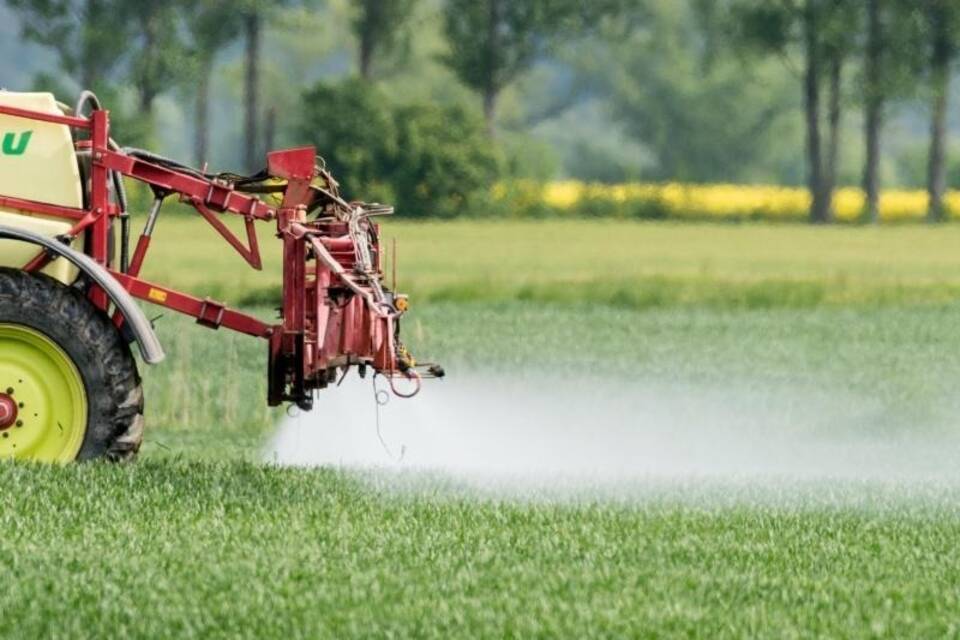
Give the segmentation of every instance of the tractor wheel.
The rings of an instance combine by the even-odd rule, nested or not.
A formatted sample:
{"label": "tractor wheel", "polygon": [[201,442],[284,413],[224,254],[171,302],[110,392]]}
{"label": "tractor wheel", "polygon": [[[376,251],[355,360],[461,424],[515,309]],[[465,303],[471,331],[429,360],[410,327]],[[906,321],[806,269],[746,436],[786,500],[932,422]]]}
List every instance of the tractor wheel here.
{"label": "tractor wheel", "polygon": [[64,462],[102,458],[116,461],[129,460],[136,456],[143,438],[143,393],[136,365],[129,348],[109,318],[90,303],[79,289],[66,286],[44,275],[33,275],[17,270],[0,268],[0,457],[50,462]]}

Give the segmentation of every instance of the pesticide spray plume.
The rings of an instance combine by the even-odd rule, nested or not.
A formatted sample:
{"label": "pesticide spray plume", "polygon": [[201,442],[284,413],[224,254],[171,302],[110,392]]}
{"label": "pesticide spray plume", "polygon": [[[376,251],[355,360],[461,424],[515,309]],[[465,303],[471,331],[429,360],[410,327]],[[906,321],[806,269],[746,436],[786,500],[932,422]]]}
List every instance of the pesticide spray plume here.
{"label": "pesticide spray plume", "polygon": [[686,381],[563,379],[532,372],[526,375],[461,374],[436,385],[413,401],[394,400],[381,408],[380,439],[377,433],[375,396],[369,381],[350,377],[337,392],[323,396],[322,411],[287,418],[266,450],[267,459],[283,465],[312,466],[324,465],[362,471],[379,484],[410,484],[412,477],[444,478],[478,490],[523,495],[560,492],[596,495],[650,494],[675,486],[753,487],[814,486],[839,483],[878,486],[888,483],[960,487],[956,462],[960,439],[943,429],[911,422],[901,430],[889,428],[889,408],[879,399],[788,385],[754,384],[743,381],[720,385]]}

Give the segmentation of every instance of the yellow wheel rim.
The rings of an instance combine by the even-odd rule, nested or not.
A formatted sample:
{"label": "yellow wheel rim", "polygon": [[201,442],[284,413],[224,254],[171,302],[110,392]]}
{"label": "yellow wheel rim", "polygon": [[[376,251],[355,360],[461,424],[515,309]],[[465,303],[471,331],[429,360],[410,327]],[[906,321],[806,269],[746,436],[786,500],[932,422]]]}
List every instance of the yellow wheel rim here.
{"label": "yellow wheel rim", "polygon": [[87,425],[87,397],[81,375],[72,360],[53,340],[36,330],[20,325],[0,323],[0,458],[11,458],[49,462],[68,462],[76,459],[82,445]]}

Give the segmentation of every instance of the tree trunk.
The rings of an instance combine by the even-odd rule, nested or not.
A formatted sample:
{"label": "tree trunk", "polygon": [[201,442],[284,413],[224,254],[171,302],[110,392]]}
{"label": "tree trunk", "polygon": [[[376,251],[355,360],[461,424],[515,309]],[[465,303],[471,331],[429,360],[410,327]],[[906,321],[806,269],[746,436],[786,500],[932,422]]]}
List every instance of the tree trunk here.
{"label": "tree trunk", "polygon": [[883,96],[880,81],[881,32],[879,0],[867,0],[868,19],[865,70],[865,162],[863,176],[863,187],[866,199],[864,216],[868,222],[875,223],[879,221],[879,187],[880,136],[882,127]]}
{"label": "tree trunk", "polygon": [[208,153],[209,143],[209,104],[210,86],[213,69],[213,56],[205,56],[200,63],[198,82],[196,89],[195,104],[194,158],[197,166],[201,167],[209,161]]}
{"label": "tree trunk", "polygon": [[830,61],[829,78],[828,119],[829,135],[824,182],[824,197],[828,222],[832,222],[835,218],[835,213],[833,205],[833,196],[837,181],[841,129],[842,107],[841,95],[843,58],[835,54]]}
{"label": "tree trunk", "polygon": [[84,5],[82,31],[82,43],[83,51],[80,63],[80,72],[81,90],[95,90],[98,83],[100,70],[96,62],[98,58],[92,49],[97,46],[96,39],[93,35],[98,27],[102,13],[101,0],[86,0]]}
{"label": "tree trunk", "polygon": [[497,61],[499,50],[499,26],[501,19],[501,0],[488,0],[488,16],[485,58],[485,79],[483,95],[483,109],[487,134],[491,137],[495,136],[496,129],[495,125],[496,105],[499,89],[497,78]]}
{"label": "tree trunk", "polygon": [[244,158],[245,166],[248,171],[255,171],[262,162],[259,152],[259,90],[261,31],[261,15],[254,11],[246,16],[245,24],[246,40],[245,71],[245,141]]}
{"label": "tree trunk", "polygon": [[369,40],[365,33],[360,42],[359,57],[359,69],[361,78],[368,81],[372,78],[372,73],[373,44]]}
{"label": "tree trunk", "polygon": [[148,121],[152,118],[154,101],[159,91],[155,74],[155,69],[158,43],[159,18],[155,9],[141,17],[141,25],[144,37],[143,50],[141,54],[143,63],[138,78],[137,86],[139,109]]}
{"label": "tree trunk", "polygon": [[272,106],[267,109],[266,116],[266,121],[264,129],[264,147],[266,151],[271,151],[275,149],[276,145],[277,119],[277,110],[275,106]]}
{"label": "tree trunk", "polygon": [[934,31],[931,61],[931,81],[933,95],[931,109],[930,142],[928,165],[928,221],[933,223],[942,221],[947,217],[944,205],[944,196],[946,189],[946,124],[950,79],[951,37],[944,23],[944,17],[934,10],[931,14],[930,28]]}
{"label": "tree trunk", "polygon": [[371,23],[377,19],[371,13],[378,10],[378,5],[382,0],[367,0],[362,3],[363,18],[359,27],[359,72],[362,79],[369,81],[372,76],[372,64],[374,53],[375,43],[375,29],[371,28]]}
{"label": "tree trunk", "polygon": [[823,200],[825,195],[821,144],[820,119],[820,98],[819,53],[817,43],[817,22],[813,0],[807,0],[804,17],[805,61],[804,86],[804,103],[806,127],[806,139],[808,171],[808,188],[811,198],[810,221],[814,223],[824,223],[828,221],[829,213],[829,205]]}
{"label": "tree trunk", "polygon": [[497,134],[495,124],[496,113],[497,91],[493,87],[489,87],[484,91],[483,100],[483,110],[486,129],[488,136],[493,137]]}

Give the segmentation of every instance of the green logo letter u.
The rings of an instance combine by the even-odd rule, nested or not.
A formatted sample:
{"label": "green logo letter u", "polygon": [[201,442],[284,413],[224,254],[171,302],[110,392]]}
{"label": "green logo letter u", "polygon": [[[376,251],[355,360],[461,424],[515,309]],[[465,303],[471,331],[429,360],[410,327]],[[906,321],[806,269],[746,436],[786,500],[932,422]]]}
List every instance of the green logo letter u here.
{"label": "green logo letter u", "polygon": [[8,133],[3,137],[2,151],[4,155],[18,156],[24,154],[32,136],[32,131],[27,131],[20,134],[19,142],[15,133]]}

